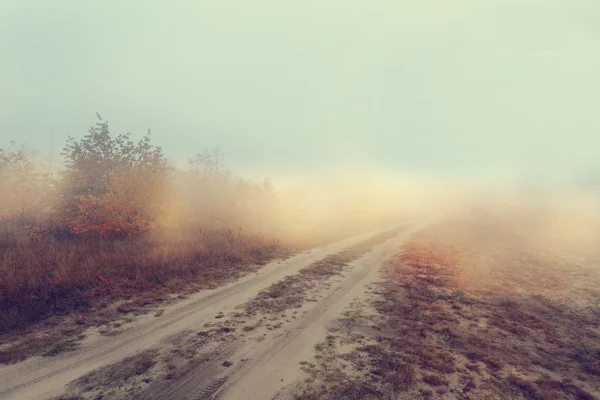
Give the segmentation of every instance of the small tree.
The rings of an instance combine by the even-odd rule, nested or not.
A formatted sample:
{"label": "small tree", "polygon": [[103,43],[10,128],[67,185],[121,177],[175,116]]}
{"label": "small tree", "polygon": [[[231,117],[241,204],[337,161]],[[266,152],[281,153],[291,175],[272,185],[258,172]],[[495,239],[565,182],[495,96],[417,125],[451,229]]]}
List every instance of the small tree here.
{"label": "small tree", "polygon": [[164,183],[167,178],[163,172],[152,171],[148,165],[128,165],[119,167],[116,171],[112,171],[105,192],[99,195],[82,195],[77,198],[78,213],[73,217],[69,219],[69,225],[76,234],[95,232],[103,236],[122,236],[142,233],[154,230],[158,218],[166,200]]}
{"label": "small tree", "polygon": [[231,204],[233,183],[230,172],[224,164],[224,158],[219,149],[210,150],[206,149],[188,160],[187,164],[186,185],[189,208],[193,211],[191,216],[194,223],[206,228],[220,228],[230,225],[233,208]]}
{"label": "small tree", "polygon": [[146,232],[154,228],[158,212],[161,208],[160,202],[165,200],[165,188],[168,184],[168,166],[161,149],[151,144],[150,131],[137,143],[131,142],[129,133],[112,137],[107,121],[102,121],[98,114],[100,120],[79,142],[70,137],[64,149],[65,165],[62,205],[68,224],[74,233],[79,234],[94,232],[103,236],[120,236]]}
{"label": "small tree", "polygon": [[248,230],[263,230],[272,223],[274,210],[277,204],[271,182],[267,178],[261,184],[233,176],[224,163],[222,154],[218,149],[212,150],[207,149],[188,160],[185,185],[184,185],[193,222],[207,228],[214,229],[237,227],[242,227]]}
{"label": "small tree", "polygon": [[192,175],[198,178],[214,180],[228,180],[232,173],[227,168],[224,163],[224,158],[221,152],[218,148],[212,150],[206,149],[202,152],[198,153],[187,161],[187,169]]}

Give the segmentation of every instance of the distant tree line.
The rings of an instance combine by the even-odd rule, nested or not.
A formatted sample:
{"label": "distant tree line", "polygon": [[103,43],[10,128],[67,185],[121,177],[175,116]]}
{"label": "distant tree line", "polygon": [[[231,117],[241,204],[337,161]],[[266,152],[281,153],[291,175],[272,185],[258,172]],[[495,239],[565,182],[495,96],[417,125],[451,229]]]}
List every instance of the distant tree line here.
{"label": "distant tree line", "polygon": [[113,239],[124,238],[165,229],[221,229],[225,228],[262,229],[272,224],[270,216],[276,207],[276,198],[269,180],[258,183],[235,177],[225,165],[223,156],[219,150],[203,150],[189,159],[184,170],[178,170],[168,163],[162,149],[152,143],[150,131],[137,142],[132,140],[130,134],[112,134],[108,123],[98,116],[99,121],[81,138],[69,137],[62,151],[63,167],[56,173],[37,160],[37,155],[14,143],[8,148],[0,150],[0,186],[2,190],[0,201],[0,221],[4,228],[23,229],[30,233],[45,230],[66,235],[93,236]]}

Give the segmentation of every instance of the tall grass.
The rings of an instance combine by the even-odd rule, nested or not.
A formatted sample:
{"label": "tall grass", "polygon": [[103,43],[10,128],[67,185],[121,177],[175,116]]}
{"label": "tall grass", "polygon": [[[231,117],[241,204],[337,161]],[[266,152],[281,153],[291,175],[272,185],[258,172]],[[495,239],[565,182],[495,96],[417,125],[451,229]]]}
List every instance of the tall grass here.
{"label": "tall grass", "polygon": [[64,238],[48,233],[34,239],[22,237],[14,232],[3,231],[0,235],[0,332],[15,328],[57,312],[63,312],[88,305],[91,299],[101,296],[126,296],[131,293],[161,285],[175,278],[194,280],[201,284],[210,285],[245,266],[263,263],[275,257],[287,254],[289,248],[274,238],[249,233],[239,230],[216,230],[212,231],[198,231],[184,238],[160,241],[145,237],[120,240],[107,240],[97,237],[78,237],[74,235]]}
{"label": "tall grass", "polygon": [[384,210],[380,203],[367,202],[369,196],[330,195],[326,200],[320,188],[306,198],[293,194],[285,196],[275,192],[270,181],[255,182],[235,176],[225,165],[220,151],[204,151],[191,158],[185,170],[176,169],[169,164],[161,149],[153,145],[149,133],[135,144],[128,135],[112,135],[106,121],[100,120],[81,139],[69,138],[63,150],[64,164],[58,172],[22,148],[0,149],[0,332],[16,328],[53,314],[85,306],[98,297],[127,296],[136,291],[152,288],[176,280],[212,286],[238,276],[252,266],[289,253],[291,248],[304,248],[353,234],[365,228],[365,221],[383,217],[382,213],[373,213],[373,209]]}

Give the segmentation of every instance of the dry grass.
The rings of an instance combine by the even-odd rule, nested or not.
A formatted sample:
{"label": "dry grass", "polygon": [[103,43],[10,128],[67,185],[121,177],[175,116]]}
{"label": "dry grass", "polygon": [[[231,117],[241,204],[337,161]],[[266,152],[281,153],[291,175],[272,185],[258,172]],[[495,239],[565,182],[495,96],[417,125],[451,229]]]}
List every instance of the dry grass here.
{"label": "dry grass", "polygon": [[[353,351],[349,353],[332,352],[321,355],[320,366],[313,375],[326,384],[308,389],[297,398],[353,398],[339,394],[362,385],[373,387],[372,398],[402,398],[576,399],[587,400],[600,398],[600,314],[597,306],[598,294],[592,290],[599,281],[597,273],[557,261],[559,259],[523,250],[529,244],[505,230],[482,231],[480,226],[471,224],[458,227],[444,226],[422,233],[386,266],[387,280],[379,284],[374,301],[378,316],[371,318],[356,318],[347,324],[354,328],[342,330],[348,343],[352,343]],[[485,259],[486,274],[473,268],[483,265]]]}
{"label": "dry grass", "polygon": [[116,325],[130,321],[134,316],[153,311],[171,300],[171,293],[187,292],[216,287],[256,270],[272,259],[286,257],[298,249],[272,238],[235,231],[198,232],[195,238],[189,237],[185,240],[156,242],[141,238],[109,242],[87,238],[79,238],[68,235],[61,239],[56,235],[48,234],[35,240],[24,240],[4,232],[0,237],[0,363],[14,363],[38,354],[53,355],[59,351],[48,352],[49,347],[66,340],[75,347],[77,338],[88,326],[109,326],[100,330],[106,334],[119,334],[119,329],[110,322],[126,319]]}
{"label": "dry grass", "polygon": [[47,357],[54,356],[58,354],[75,350],[78,346],[77,340],[73,339],[64,339],[58,341],[54,343],[49,347],[48,347],[46,351],[42,353],[42,356]]}
{"label": "dry grass", "polygon": [[22,240],[6,233],[0,236],[0,332],[9,331],[53,314],[69,312],[75,309],[88,306],[99,298],[126,298],[154,287],[164,285],[173,290],[180,290],[182,285],[176,282],[193,280],[197,283],[207,287],[219,285],[226,281],[240,276],[249,265],[262,264],[272,259],[290,254],[291,249],[275,239],[228,230],[216,232],[199,232],[197,237],[175,242],[155,242],[143,239],[109,242],[100,240],[70,237],[63,241],[52,235],[45,236],[36,241]]}
{"label": "dry grass", "polygon": [[[7,234],[0,235],[0,333],[0,364],[19,362],[31,356],[42,354],[50,346],[60,340],[75,339],[88,327],[99,327],[102,335],[117,335],[123,329],[117,325],[129,323],[138,315],[153,312],[157,318],[162,314],[161,307],[174,300],[172,294],[184,295],[199,290],[216,287],[257,270],[268,261],[286,257],[303,248],[298,243],[284,242],[274,238],[238,231],[224,230],[220,231],[196,231],[195,237],[190,233],[186,239],[157,241],[141,238],[109,242],[65,235],[62,240],[58,234],[49,234],[35,241],[18,238]],[[326,240],[338,240],[342,237],[333,235]]]}
{"label": "dry grass", "polygon": [[156,365],[157,362],[158,350],[147,350],[136,355],[125,359],[117,363],[101,368],[79,378],[74,383],[75,386],[90,388],[101,386],[108,386],[119,387],[130,378],[143,375]]}
{"label": "dry grass", "polygon": [[66,336],[72,339],[65,339],[65,335],[61,334],[59,330],[41,335],[28,335],[22,339],[5,346],[0,351],[0,364],[8,364],[22,361],[32,355],[41,354],[44,356],[53,356],[57,354],[75,349],[77,346],[78,337],[83,338],[80,333],[82,329],[69,330]]}

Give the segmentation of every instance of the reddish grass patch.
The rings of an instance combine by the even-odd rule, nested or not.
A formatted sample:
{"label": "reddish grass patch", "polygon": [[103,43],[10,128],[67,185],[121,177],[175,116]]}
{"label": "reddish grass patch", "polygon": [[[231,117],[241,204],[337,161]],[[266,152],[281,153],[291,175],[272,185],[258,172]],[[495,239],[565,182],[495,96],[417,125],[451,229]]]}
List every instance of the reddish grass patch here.
{"label": "reddish grass patch", "polygon": [[[555,295],[558,270],[565,275],[573,272],[568,265],[557,266],[551,257],[522,256],[526,243],[506,232],[478,232],[479,226],[465,224],[453,235],[450,226],[436,227],[421,233],[384,267],[388,278],[379,284],[374,304],[380,316],[350,326],[375,326],[382,335],[346,332],[348,342],[359,340],[370,344],[358,346],[354,357],[344,355],[343,360],[350,363],[349,372],[335,363],[340,356],[331,353],[322,362],[318,372],[325,388],[306,389],[316,398],[326,399],[330,382],[338,374],[355,377],[353,384],[370,382],[384,398],[395,398],[400,391],[410,398],[445,396],[450,390],[457,398],[480,398],[501,399],[506,397],[530,399],[598,399],[596,390],[600,385],[600,336],[595,333],[600,326],[600,315],[587,308],[576,309],[551,299]],[[413,367],[412,378],[403,385],[393,385],[389,378],[406,365]],[[486,276],[476,281],[465,279],[477,265],[477,260],[486,260]],[[378,379],[359,373],[374,368]],[[488,256],[487,251],[493,252],[495,259]]]}

